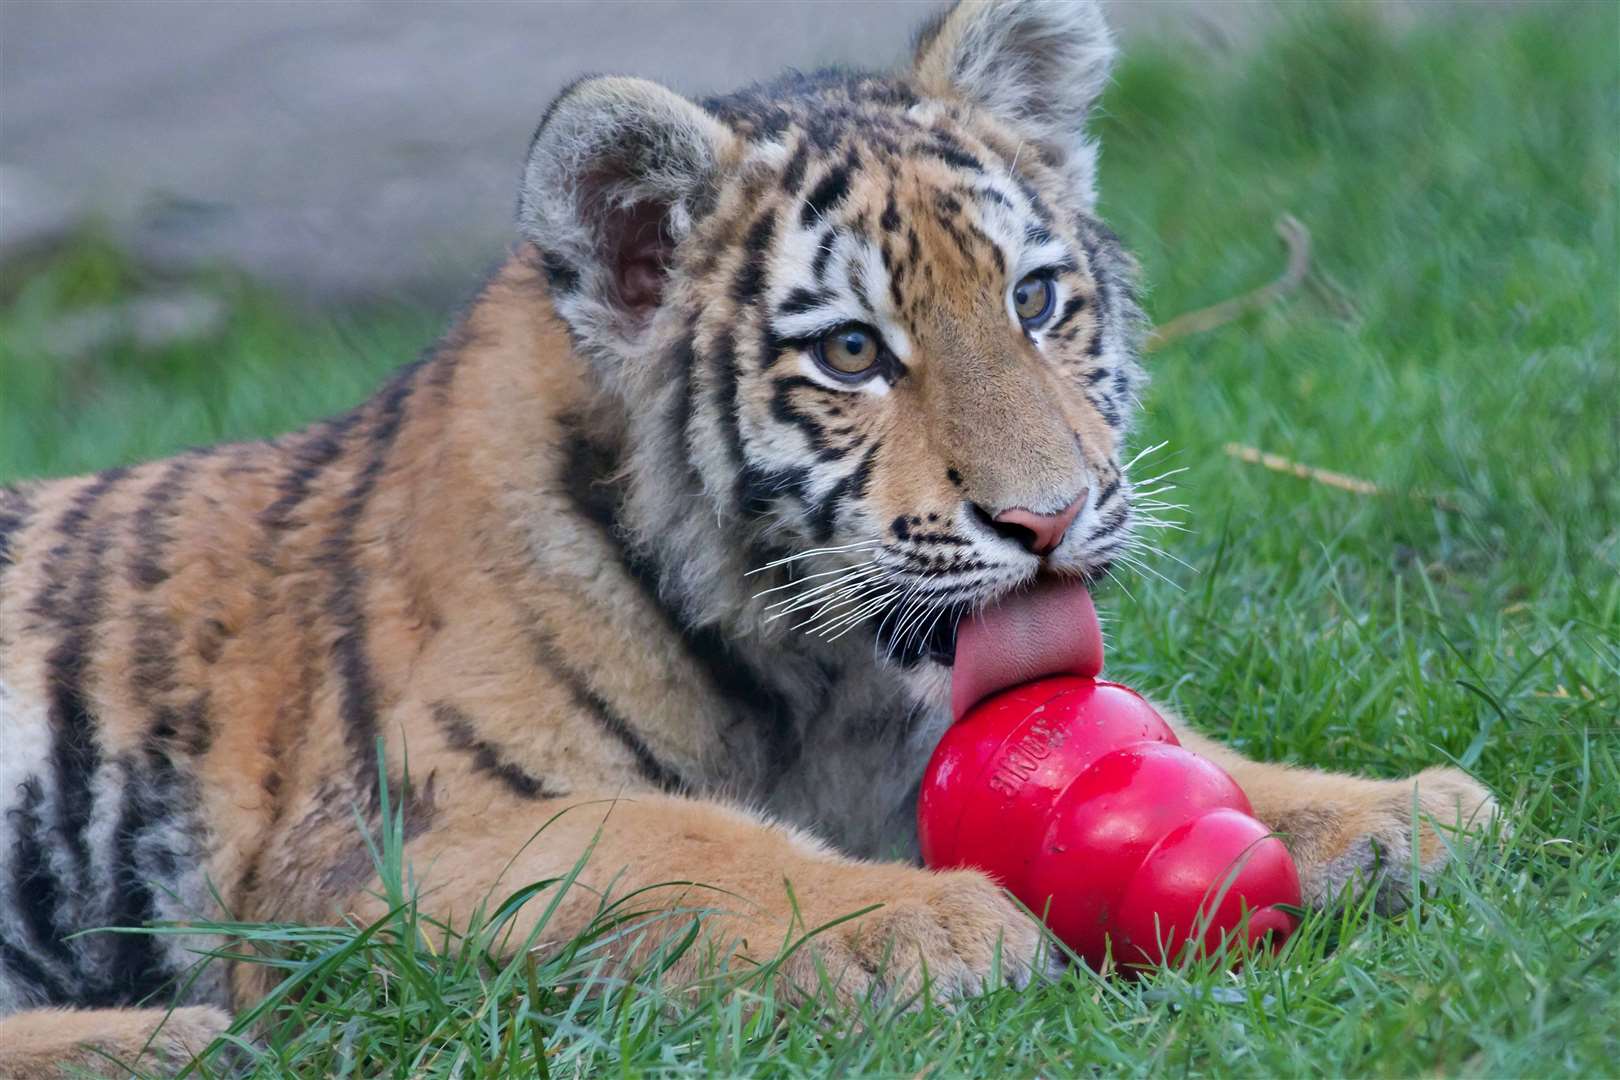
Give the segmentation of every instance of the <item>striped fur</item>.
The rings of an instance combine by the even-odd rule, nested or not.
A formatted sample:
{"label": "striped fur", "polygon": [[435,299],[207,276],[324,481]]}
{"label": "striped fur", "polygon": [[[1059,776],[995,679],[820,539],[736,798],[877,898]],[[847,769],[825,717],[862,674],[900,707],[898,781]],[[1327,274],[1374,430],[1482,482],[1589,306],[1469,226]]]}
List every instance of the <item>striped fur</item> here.
{"label": "striped fur", "polygon": [[[911,855],[914,786],[945,721],[947,671],[927,650],[961,613],[1045,573],[1096,576],[1127,543],[1133,490],[1120,455],[1142,379],[1133,262],[1093,212],[1084,114],[1105,79],[1109,45],[1091,4],[959,6],[927,29],[910,74],[797,76],[698,104],[636,79],[588,79],[564,93],[538,131],[523,187],[520,243],[439,345],[351,412],[286,437],[0,492],[0,1013],[42,1005],[115,1006],[174,997],[235,1008],[265,990],[261,971],[240,966],[177,982],[207,940],[73,932],[199,917],[318,920],[373,910],[369,863],[353,820],[378,808],[378,746],[392,774],[411,763],[407,848],[443,918],[466,912],[542,820],[576,808],[507,871],[509,882],[551,876],[595,841],[594,884],[703,880],[755,904],[715,920],[722,946],[768,955],[793,918],[781,880],[797,877],[800,914],[811,923],[879,902],[885,910],[817,942],[807,963],[847,964],[857,990],[885,952],[910,974],[922,960],[943,993],[980,986],[999,942],[1007,973],[1028,976],[1036,934],[986,879],[850,858]],[[1294,822],[1314,897],[1326,900],[1369,848],[1410,828],[1410,788],[1260,767],[1210,745],[1274,820]],[[813,338],[849,320],[876,327],[891,350],[880,374],[856,386],[834,379],[813,360]],[[1060,547],[1040,558],[985,523],[985,507],[1054,511],[1079,496],[1082,510]],[[1057,294],[1050,322],[1025,331],[1007,291],[1029,271],[1048,271]],[[1451,773],[1431,784],[1429,810],[1489,811],[1483,791]],[[813,634],[771,615],[784,595],[836,632]],[[997,83],[1061,77],[1064,58],[1089,58],[1075,88]],[[559,909],[560,930],[589,915],[585,900]]]}

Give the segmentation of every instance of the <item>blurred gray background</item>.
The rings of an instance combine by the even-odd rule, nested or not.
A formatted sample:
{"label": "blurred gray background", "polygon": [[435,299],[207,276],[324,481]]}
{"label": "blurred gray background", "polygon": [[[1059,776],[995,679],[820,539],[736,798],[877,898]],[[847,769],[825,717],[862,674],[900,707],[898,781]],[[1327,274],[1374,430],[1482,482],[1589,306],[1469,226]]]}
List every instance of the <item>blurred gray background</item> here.
{"label": "blurred gray background", "polygon": [[[150,267],[180,271],[227,264],[316,303],[451,294],[466,289],[469,271],[495,259],[508,241],[516,180],[528,137],[551,96],[579,73],[614,72],[645,75],[692,94],[721,90],[792,67],[808,68],[835,62],[880,68],[901,62],[914,27],[939,5],[931,2],[597,2],[282,0],[0,0],[0,258],[43,248],[95,220]],[[1111,0],[1109,11],[1125,42],[1143,33],[1177,34],[1191,48],[1236,49],[1282,7],[1258,0]],[[1379,4],[1392,18],[1413,18],[1426,4],[1412,0]]]}

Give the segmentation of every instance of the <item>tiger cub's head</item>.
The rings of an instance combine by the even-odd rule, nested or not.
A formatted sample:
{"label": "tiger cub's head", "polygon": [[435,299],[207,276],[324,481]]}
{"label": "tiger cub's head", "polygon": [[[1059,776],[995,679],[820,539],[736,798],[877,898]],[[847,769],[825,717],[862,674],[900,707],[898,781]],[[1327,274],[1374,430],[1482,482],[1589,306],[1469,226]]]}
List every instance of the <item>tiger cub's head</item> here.
{"label": "tiger cub's head", "polygon": [[541,252],[554,304],[608,394],[623,404],[640,507],[631,524],[655,544],[693,546],[676,572],[700,579],[700,529],[720,529],[752,563],[777,559],[824,574],[802,609],[828,628],[871,626],[900,661],[949,656],[951,616],[1045,574],[1097,576],[1128,542],[1130,487],[1119,458],[1140,381],[1131,261],[1093,213],[1096,151],[1085,122],[1106,81],[1113,48],[1095,2],[962,2],[923,28],[910,69],[892,78],[831,72],[785,79],[700,103],[638,78],[592,77],[563,92],[537,130],[525,174],[519,217],[525,237]]}

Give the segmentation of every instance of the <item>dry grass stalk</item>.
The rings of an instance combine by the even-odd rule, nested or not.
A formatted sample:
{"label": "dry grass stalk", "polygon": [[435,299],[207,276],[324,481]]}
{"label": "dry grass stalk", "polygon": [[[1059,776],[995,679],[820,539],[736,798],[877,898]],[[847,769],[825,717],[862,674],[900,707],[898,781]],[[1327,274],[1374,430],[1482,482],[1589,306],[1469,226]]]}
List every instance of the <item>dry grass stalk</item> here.
{"label": "dry grass stalk", "polygon": [[1154,351],[1179,338],[1210,331],[1277,301],[1295,290],[1304,282],[1310,271],[1311,238],[1309,230],[1293,216],[1285,214],[1278,219],[1275,227],[1287,247],[1288,257],[1284,272],[1273,281],[1242,295],[1205,308],[1179,315],[1151,332],[1145,345],[1146,351]]}
{"label": "dry grass stalk", "polygon": [[[1227,455],[1245,463],[1256,464],[1273,471],[1284,473],[1352,493],[1365,496],[1377,496],[1393,494],[1369,480],[1347,474],[1310,466],[1279,455],[1262,451],[1258,448],[1236,443],[1226,443],[1223,449]],[[1428,501],[1448,512],[1459,512],[1461,508],[1444,496],[1422,492],[1411,492],[1411,496]]]}

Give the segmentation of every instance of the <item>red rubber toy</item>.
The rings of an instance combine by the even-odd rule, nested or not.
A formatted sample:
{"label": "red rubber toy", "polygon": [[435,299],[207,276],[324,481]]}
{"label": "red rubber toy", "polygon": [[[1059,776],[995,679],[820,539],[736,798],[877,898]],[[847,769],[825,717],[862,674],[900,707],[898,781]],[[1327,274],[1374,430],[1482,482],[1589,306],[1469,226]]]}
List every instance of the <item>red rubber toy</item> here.
{"label": "red rubber toy", "polygon": [[[1054,586],[962,624],[952,687],[958,719],[935,749],[920,790],[919,829],[923,859],[929,867],[974,867],[990,873],[1096,969],[1109,953],[1123,969],[1174,961],[1194,936],[1211,952],[1242,929],[1251,944],[1268,934],[1277,946],[1293,931],[1294,919],[1275,906],[1300,904],[1298,873],[1284,845],[1256,820],[1242,791],[1222,769],[1181,747],[1167,724],[1145,700],[1123,685],[1100,680],[1102,644],[1089,597],[1079,585]],[[1037,670],[1061,672],[1030,679]]]}

